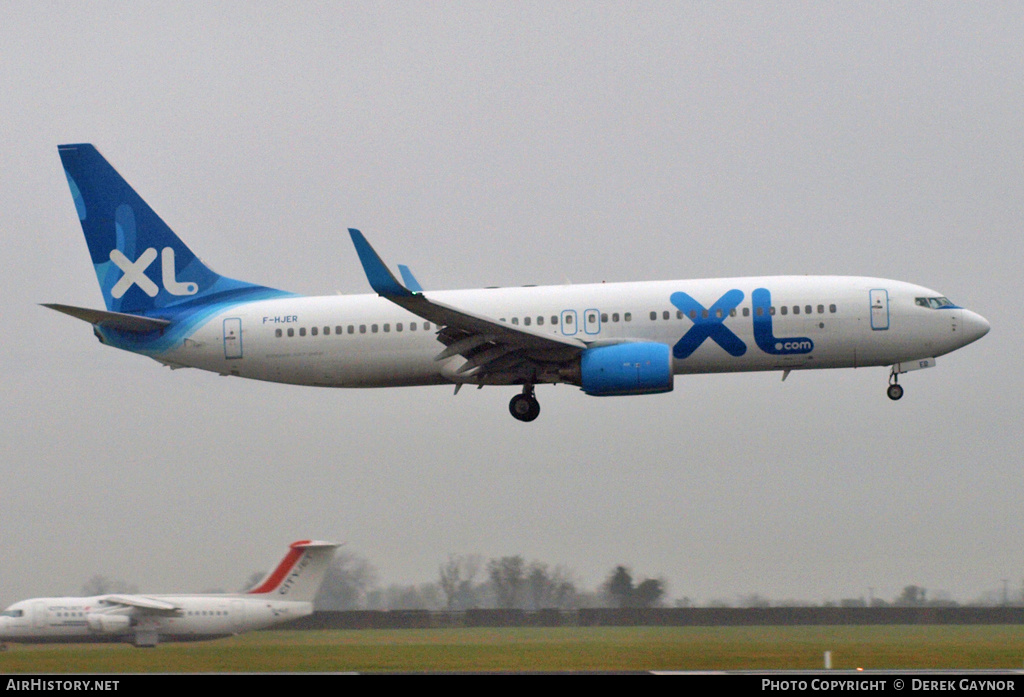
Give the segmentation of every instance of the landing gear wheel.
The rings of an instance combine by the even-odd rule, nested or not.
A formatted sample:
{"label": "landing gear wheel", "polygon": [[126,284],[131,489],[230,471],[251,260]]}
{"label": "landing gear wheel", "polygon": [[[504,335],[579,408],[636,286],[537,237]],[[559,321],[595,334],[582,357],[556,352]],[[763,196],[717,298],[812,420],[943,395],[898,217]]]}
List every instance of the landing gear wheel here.
{"label": "landing gear wheel", "polygon": [[894,401],[899,400],[903,396],[904,392],[903,387],[898,384],[893,384],[889,385],[887,389],[887,394],[890,399]]}
{"label": "landing gear wheel", "polygon": [[518,394],[512,398],[509,404],[509,409],[512,416],[521,421],[528,422],[535,420],[538,416],[540,412],[540,404],[532,394]]}

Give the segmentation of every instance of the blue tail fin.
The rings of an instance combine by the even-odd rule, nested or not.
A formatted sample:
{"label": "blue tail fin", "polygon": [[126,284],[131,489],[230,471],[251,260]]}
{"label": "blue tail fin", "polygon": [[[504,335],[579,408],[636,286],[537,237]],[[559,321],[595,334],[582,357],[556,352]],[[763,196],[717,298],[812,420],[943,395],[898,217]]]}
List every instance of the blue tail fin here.
{"label": "blue tail fin", "polygon": [[203,264],[90,143],[57,146],[107,308],[111,312],[140,314],[161,309],[219,300],[266,297],[284,293],[264,287],[220,276]]}

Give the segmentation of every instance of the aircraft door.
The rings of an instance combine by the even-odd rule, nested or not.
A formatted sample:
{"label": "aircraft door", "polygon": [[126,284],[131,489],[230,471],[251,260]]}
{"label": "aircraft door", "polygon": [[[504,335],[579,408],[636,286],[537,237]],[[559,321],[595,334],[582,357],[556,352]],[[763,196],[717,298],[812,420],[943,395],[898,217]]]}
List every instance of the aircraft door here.
{"label": "aircraft door", "polygon": [[872,330],[887,330],[889,327],[889,299],[887,290],[883,289],[874,289],[870,291],[871,323]]}
{"label": "aircraft door", "polygon": [[588,309],[584,311],[584,323],[583,328],[585,333],[589,335],[597,335],[600,331],[601,325],[600,314],[597,309]]}
{"label": "aircraft door", "polygon": [[231,602],[230,612],[233,629],[240,631],[245,628],[245,614],[246,604],[243,600],[237,599],[233,599]]}
{"label": "aircraft door", "polygon": [[47,618],[47,612],[44,601],[37,601],[32,603],[30,607],[31,611],[31,623],[33,628],[42,628],[46,626]]}
{"label": "aircraft door", "polygon": [[563,310],[561,313],[561,325],[563,335],[572,336],[577,333],[577,314],[575,310]]}
{"label": "aircraft door", "polygon": [[243,357],[242,346],[241,318],[229,318],[224,320],[223,325],[224,339],[224,351],[225,359],[240,359]]}

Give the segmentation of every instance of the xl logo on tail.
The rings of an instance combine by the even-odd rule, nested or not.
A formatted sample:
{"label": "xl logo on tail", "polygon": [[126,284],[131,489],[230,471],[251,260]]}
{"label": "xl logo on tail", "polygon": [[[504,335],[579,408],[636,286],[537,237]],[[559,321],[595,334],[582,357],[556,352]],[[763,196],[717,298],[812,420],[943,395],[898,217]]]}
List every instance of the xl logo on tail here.
{"label": "xl logo on tail", "polygon": [[[135,284],[148,296],[155,297],[160,289],[145,273],[157,256],[157,251],[150,246],[134,262],[127,258],[118,248],[110,252],[110,260],[121,269],[124,275],[110,290],[112,298],[119,299]],[[180,282],[176,281],[175,254],[172,247],[164,247],[161,253],[163,288],[171,295],[180,296],[195,295],[198,291],[198,284],[191,282]]]}

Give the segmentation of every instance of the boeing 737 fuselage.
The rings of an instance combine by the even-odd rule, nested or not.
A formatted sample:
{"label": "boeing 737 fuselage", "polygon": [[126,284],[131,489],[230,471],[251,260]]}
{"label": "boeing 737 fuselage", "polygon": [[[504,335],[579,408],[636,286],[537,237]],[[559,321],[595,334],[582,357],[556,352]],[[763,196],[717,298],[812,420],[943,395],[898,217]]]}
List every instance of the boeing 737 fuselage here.
{"label": "boeing 737 fuselage", "polygon": [[171,367],[195,367],[227,375],[292,384],[332,387],[386,387],[424,385],[522,385],[509,405],[513,417],[530,422],[540,413],[534,386],[545,383],[569,383],[596,397],[671,392],[676,374],[784,370],[855,367],[890,366],[889,398],[902,398],[899,374],[935,365],[935,358],[977,340],[989,331],[988,321],[933,290],[905,282],[876,278],[828,276],[781,276],[441,291],[426,292],[404,265],[399,282],[359,231],[349,231],[374,295],[306,297],[216,275],[197,258],[91,145],[69,145],[58,148],[107,307],[106,311],[52,304],[47,306],[90,322],[102,343],[149,356]]}

